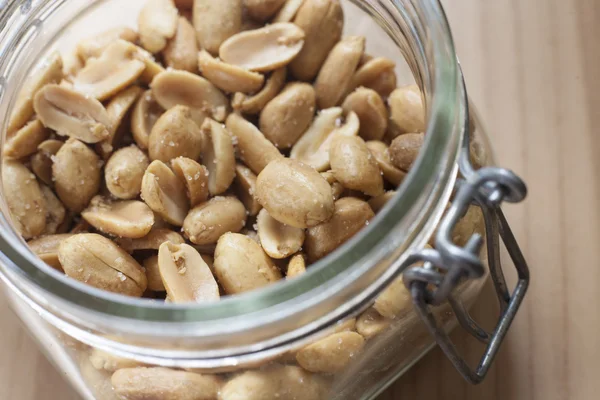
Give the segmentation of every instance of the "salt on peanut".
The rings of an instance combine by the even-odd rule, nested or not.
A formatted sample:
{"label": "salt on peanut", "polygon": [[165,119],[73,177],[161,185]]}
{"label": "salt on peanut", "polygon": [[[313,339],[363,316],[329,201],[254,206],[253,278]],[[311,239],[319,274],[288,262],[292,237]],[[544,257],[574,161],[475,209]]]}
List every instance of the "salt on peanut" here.
{"label": "salt on peanut", "polygon": [[193,207],[207,200],[209,196],[209,170],[204,166],[189,158],[182,157],[178,157],[170,161],[174,172],[184,184],[188,198],[190,202],[190,206]]}
{"label": "salt on peanut", "polygon": [[391,163],[396,167],[404,171],[408,172],[417,158],[424,141],[424,134],[420,133],[406,133],[408,134],[403,134],[395,138],[390,145],[388,150]]}
{"label": "salt on peanut", "polygon": [[266,21],[273,17],[278,10],[282,7],[286,0],[245,0],[244,2],[245,8],[251,18],[260,21]]}
{"label": "salt on peanut", "polygon": [[65,206],[70,210],[75,212],[79,212],[87,206],[92,197],[96,195],[100,189],[101,175],[101,162],[96,153],[80,141],[70,138],[59,150],[54,157],[54,161],[52,167],[52,175],[55,186],[56,193]]}
{"label": "salt on peanut", "polygon": [[413,310],[412,305],[412,296],[404,284],[402,277],[397,278],[378,295],[372,307],[383,317],[390,319],[400,318]]}
{"label": "salt on peanut", "polygon": [[314,89],[311,85],[304,83],[293,83],[286,86],[284,90],[269,102],[266,105],[260,114],[259,126],[261,131],[277,148],[284,149],[291,148],[311,124],[314,115],[316,103],[316,97]]}
{"label": "salt on peanut", "polygon": [[229,188],[235,177],[235,159],[233,143],[230,135],[223,125],[207,117],[200,129],[205,136],[205,147],[202,156],[203,162],[208,171],[208,187],[210,194],[214,196],[223,193]]}
{"label": "salt on peanut", "polygon": [[63,240],[72,236],[69,232],[65,234],[55,234],[45,235],[27,242],[29,247],[40,259],[53,268],[59,271],[62,271],[62,267],[58,258],[58,249],[60,244]]}
{"label": "salt on peanut", "polygon": [[387,128],[388,118],[388,113],[384,102],[379,94],[375,91],[371,89],[361,87],[347,96],[342,105],[343,110],[347,114],[351,111],[355,112],[359,118],[360,124],[359,136],[366,140],[381,140],[384,136]]}
{"label": "salt on peanut", "polygon": [[76,49],[78,55],[81,60],[85,61],[90,58],[98,58],[106,48],[111,44],[120,39],[133,43],[137,42],[139,36],[137,32],[128,27],[116,27],[87,38],[78,42]]}
{"label": "salt on peanut", "polygon": [[167,165],[159,160],[154,160],[148,167],[145,172],[142,180],[141,197],[152,210],[169,223],[181,227],[189,209],[189,201],[186,195],[185,187],[181,181]]}
{"label": "salt on peanut", "polygon": [[142,261],[142,265],[145,270],[148,283],[147,288],[148,290],[156,292],[165,292],[166,290],[160,274],[158,263],[158,255],[155,254],[147,258]]}
{"label": "salt on peanut", "polygon": [[102,370],[110,372],[114,372],[120,369],[127,368],[132,368],[137,367],[142,365],[141,363],[134,360],[119,357],[101,350],[97,348],[92,348],[90,354],[89,359],[92,365],[98,370]]}
{"label": "salt on peanut", "polygon": [[196,31],[190,22],[184,16],[179,16],[177,22],[177,28],[174,36],[167,42],[166,46],[163,50],[163,56],[166,66],[170,68],[192,72],[196,72],[198,68],[197,62],[198,46],[196,38]]}
{"label": "salt on peanut", "polygon": [[167,44],[167,40],[171,38],[175,35],[177,29],[178,15],[178,11],[172,0],[147,0],[142,8],[138,17],[138,29],[142,46],[151,53],[157,53],[164,49]]}
{"label": "salt on peanut", "polygon": [[238,232],[244,227],[246,220],[246,211],[242,203],[236,198],[232,196],[226,197],[218,196],[196,206],[188,213],[183,223],[183,230],[185,234],[192,243],[200,245],[214,244],[224,234],[228,232]]}
{"label": "salt on peanut", "polygon": [[286,74],[286,68],[281,68],[272,72],[262,89],[257,93],[253,95],[248,95],[237,91],[233,96],[232,101],[232,108],[239,112],[249,114],[259,114],[264,107],[277,95],[285,84]]}
{"label": "salt on peanut", "polygon": [[247,211],[249,216],[256,216],[262,207],[255,197],[254,194],[256,190],[256,175],[248,168],[242,164],[237,163],[236,168],[236,176],[234,182],[234,191],[237,196],[244,205]]}
{"label": "salt on peanut", "polygon": [[349,365],[353,358],[359,355],[363,348],[365,340],[360,334],[350,331],[335,333],[327,337],[309,345],[301,349],[297,352],[296,359],[299,365],[308,371],[318,373],[334,373],[339,372]]}
{"label": "salt on peanut", "polygon": [[266,254],[258,243],[244,235],[237,233],[224,233],[218,240],[214,258],[214,270],[217,278],[224,290],[226,294],[237,294],[257,289],[269,285],[283,278],[281,273],[274,263]]}
{"label": "salt on peanut", "polygon": [[54,130],[60,135],[75,138],[87,143],[96,143],[108,137],[111,126],[111,120],[104,106],[97,100],[67,87],[55,84],[50,84],[45,86],[36,93],[33,105],[38,118],[45,126]]}
{"label": "salt on peanut", "polygon": [[314,84],[317,99],[317,103],[321,109],[332,107],[338,105],[347,91],[357,66],[364,51],[365,47],[365,38],[361,36],[349,36],[336,44],[327,57],[320,71]]}
{"label": "salt on peanut", "polygon": [[305,251],[310,262],[316,261],[326,256],[344,243],[365,226],[374,215],[369,205],[365,201],[351,197],[345,197],[336,201],[333,215],[328,221],[310,228],[306,232],[306,236],[304,246]]}
{"label": "salt on peanut", "polygon": [[390,94],[388,101],[390,112],[390,117],[388,131],[391,139],[405,133],[425,132],[425,113],[421,91],[416,84],[397,88]]}
{"label": "salt on peanut", "polygon": [[50,188],[46,185],[40,184],[40,188],[46,205],[46,225],[43,234],[45,235],[52,234],[56,234],[59,228],[63,223],[65,219],[66,213],[65,207]]}
{"label": "salt on peanut", "polygon": [[162,114],[164,110],[155,100],[151,90],[147,90],[139,97],[133,109],[131,119],[131,127],[132,135],[137,145],[142,149],[147,149],[151,131],[156,122]]}
{"label": "salt on peanut", "polygon": [[160,116],[152,128],[148,142],[148,153],[151,160],[159,160],[164,162],[168,162],[173,159],[181,156],[193,159],[198,159],[202,151],[204,142],[200,128],[193,118],[192,111],[189,107],[182,105],[175,105]]}
{"label": "salt on peanut", "polygon": [[396,193],[395,191],[391,190],[390,190],[378,196],[372,197],[368,202],[370,206],[375,213],[379,212],[393,197]]}
{"label": "salt on peanut", "polygon": [[121,248],[130,253],[141,250],[158,250],[163,243],[168,241],[174,244],[181,244],[185,242],[184,238],[178,233],[168,228],[161,228],[153,227],[153,229],[146,235],[140,238],[116,238],[115,240]]}
{"label": "salt on peanut", "polygon": [[270,215],[278,221],[297,228],[305,228],[317,225],[330,219],[334,211],[333,196],[331,188],[325,179],[315,170],[311,167],[295,160],[282,158],[271,162],[258,176],[256,186],[256,197],[260,204],[268,211]]}
{"label": "salt on peanut", "polygon": [[161,277],[167,293],[171,301],[175,303],[190,302],[211,302],[220,299],[219,288],[211,271],[198,252],[192,247],[186,244],[174,244],[169,242],[165,242],[160,246],[158,256],[158,264]]}
{"label": "salt on peanut", "polygon": [[391,321],[380,314],[372,307],[371,307],[365,311],[357,318],[356,325],[356,329],[358,333],[368,340],[381,333],[388,329],[391,325]]}
{"label": "salt on peanut", "polygon": [[50,132],[38,119],[34,119],[21,128],[8,139],[4,145],[3,152],[4,155],[11,158],[18,159],[31,155],[36,152],[39,145],[49,137]]}
{"label": "salt on peanut", "polygon": [[258,213],[256,226],[261,245],[266,253],[271,257],[277,259],[281,259],[286,258],[300,250],[304,241],[305,235],[304,229],[293,227],[282,223],[271,217],[266,209],[263,209]]}
{"label": "salt on peanut", "polygon": [[390,158],[388,147],[384,142],[378,141],[368,141],[366,143],[367,147],[377,162],[385,180],[397,187],[400,185],[406,176],[406,172],[393,165]]}
{"label": "salt on peanut", "polygon": [[304,0],[286,0],[282,7],[279,10],[275,16],[272,21],[275,22],[292,22],[302,4]]}
{"label": "salt on peanut", "polygon": [[198,54],[198,65],[202,75],[218,88],[226,92],[254,93],[262,88],[264,81],[264,76],[258,73],[250,71],[239,66],[223,62],[214,58],[207,51],[203,50]]}
{"label": "salt on peanut", "polygon": [[95,228],[102,232],[118,237],[139,238],[146,236],[150,231],[154,223],[154,214],[150,208],[143,202],[135,200],[118,200],[114,201],[109,198],[101,196],[96,196],[91,201],[89,206],[80,213],[82,217]]}
{"label": "salt on peanut", "polygon": [[107,105],[106,108],[107,113],[111,122],[111,126],[109,130],[109,135],[102,141],[96,145],[96,149],[103,159],[107,159],[111,154],[120,141],[125,130],[121,125],[129,111],[143,91],[139,86],[131,86],[114,96]]}
{"label": "salt on peanut", "polygon": [[306,261],[304,255],[299,253],[291,257],[287,267],[286,275],[286,279],[291,279],[301,275],[306,272]]}
{"label": "salt on peanut", "polygon": [[158,367],[139,367],[137,368],[126,368],[118,370],[111,376],[111,382],[115,392],[120,399],[129,400],[146,400],[150,399],[173,400],[217,400],[221,382],[215,375],[205,375],[184,371]]}
{"label": "salt on peanut", "polygon": [[60,243],[58,251],[59,260],[67,276],[100,289],[129,296],[140,297],[146,289],[147,281],[145,274],[141,266],[126,252],[120,248],[112,241],[100,235],[91,233],[75,234]]}
{"label": "salt on peanut", "polygon": [[114,152],[108,160],[105,166],[104,175],[105,184],[110,193],[117,198],[127,200],[136,198],[140,193],[143,176],[149,164],[148,158],[144,152],[134,145],[119,149]]}
{"label": "salt on peanut", "polygon": [[378,57],[367,60],[359,67],[352,78],[349,89],[351,91],[361,86],[375,91],[383,98],[387,98],[396,88],[396,84],[397,80],[395,72],[395,64],[392,60],[382,57]]}
{"label": "salt on peanut", "polygon": [[377,162],[367,147],[363,139],[357,136],[340,136],[332,140],[329,152],[329,157],[332,171],[336,179],[346,188],[360,191],[370,196],[377,196],[383,193],[383,180],[380,168]]}
{"label": "salt on peanut", "polygon": [[218,1],[208,0],[195,0],[193,11],[193,24],[197,33],[197,38],[201,48],[205,49],[212,54],[217,54],[222,43],[229,38],[241,31],[243,7],[242,0],[222,0]]}
{"label": "salt on peanut", "polygon": [[53,139],[48,139],[38,145],[37,152],[30,157],[31,169],[38,178],[39,180],[48,185],[53,186],[52,175],[52,156],[54,156],[65,142]]}
{"label": "salt on peanut", "polygon": [[343,11],[339,0],[305,0],[298,10],[293,22],[305,32],[305,45],[298,55],[290,65],[291,74],[299,80],[304,81],[312,81],[317,75],[329,53],[334,46],[340,39],[342,34],[344,18]]}
{"label": "salt on peanut", "polygon": [[277,149],[264,135],[259,129],[238,114],[230,114],[226,121],[226,127],[233,137],[238,149],[240,158],[255,174],[259,174],[271,161],[283,158],[281,154]]}

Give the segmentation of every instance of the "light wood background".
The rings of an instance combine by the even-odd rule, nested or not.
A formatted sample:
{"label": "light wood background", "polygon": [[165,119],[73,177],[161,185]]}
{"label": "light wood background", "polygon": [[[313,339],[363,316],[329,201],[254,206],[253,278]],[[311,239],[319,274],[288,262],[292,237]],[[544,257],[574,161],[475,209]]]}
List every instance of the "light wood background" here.
{"label": "light wood background", "polygon": [[[600,132],[596,131],[600,125],[600,2],[596,0],[445,0],[470,92],[488,126],[501,165],[510,167],[526,179],[530,192],[526,204],[505,209],[532,269],[533,280],[525,303],[486,382],[476,388],[465,384],[440,352],[435,350],[382,395],[381,400],[403,399],[430,400],[478,399],[495,400],[585,400],[599,398],[600,338],[600,311],[597,303],[600,271],[595,253],[600,246],[600,225],[598,201],[600,186]],[[43,357],[0,298],[0,386],[3,400],[69,400],[77,398]],[[471,360],[478,357],[482,349],[457,332],[454,337]],[[476,307],[476,315],[490,321],[494,307],[490,295]]]}

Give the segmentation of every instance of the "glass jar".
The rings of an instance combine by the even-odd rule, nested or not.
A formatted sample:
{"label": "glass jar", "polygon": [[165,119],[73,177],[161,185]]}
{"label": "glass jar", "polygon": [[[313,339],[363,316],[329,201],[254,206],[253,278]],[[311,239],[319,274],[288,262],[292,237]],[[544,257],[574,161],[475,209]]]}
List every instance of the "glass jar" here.
{"label": "glass jar", "polygon": [[[395,60],[400,84],[416,80],[423,90],[427,124],[426,141],[416,163],[393,198],[366,228],[329,256],[311,266],[304,275],[260,290],[206,305],[169,304],[145,299],[133,299],[101,291],[69,279],[35,257],[13,227],[4,200],[0,220],[0,271],[12,306],[49,357],[85,399],[117,399],[113,386],[115,379],[127,379],[132,391],[154,390],[171,381],[201,389],[203,399],[241,399],[371,399],[427,352],[435,342],[402,292],[403,284],[398,275],[411,255],[423,249],[434,233],[455,188],[463,136],[469,125],[471,133],[471,158],[477,165],[489,165],[492,157],[479,120],[473,113],[470,119],[452,39],[441,5],[437,0],[349,0],[344,2],[346,33],[366,35],[368,52]],[[85,36],[122,24],[135,26],[136,16],[142,0],[34,0],[7,4],[0,17],[0,115],[10,115],[18,89],[37,63],[51,51],[69,49]],[[474,301],[487,275],[461,284],[453,296],[468,307]],[[384,318],[374,305],[385,291],[402,307]],[[456,324],[449,306],[444,305],[435,309],[446,330]],[[139,381],[156,382],[156,387],[136,388]],[[309,360],[299,367],[297,361],[301,351]],[[168,369],[138,370],[139,366],[163,367]],[[128,394],[128,399],[147,398],[138,393]],[[6,132],[8,118],[3,119],[2,132]]]}

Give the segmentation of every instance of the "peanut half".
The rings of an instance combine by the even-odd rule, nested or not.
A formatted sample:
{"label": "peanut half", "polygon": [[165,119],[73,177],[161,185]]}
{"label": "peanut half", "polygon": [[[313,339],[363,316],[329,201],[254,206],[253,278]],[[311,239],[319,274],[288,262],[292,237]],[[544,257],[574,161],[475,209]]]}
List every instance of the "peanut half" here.
{"label": "peanut half", "polygon": [[72,236],[69,232],[68,234],[55,234],[47,235],[31,240],[27,243],[31,250],[47,264],[57,270],[62,271],[62,267],[58,257],[58,249],[60,244],[63,240]]}
{"label": "peanut half", "polygon": [[148,283],[147,289],[151,291],[158,292],[165,292],[166,290],[160,274],[158,262],[158,255],[153,255],[143,260],[142,265],[145,269]]}
{"label": "peanut half", "polygon": [[366,144],[368,149],[373,155],[379,166],[385,179],[396,187],[399,186],[406,176],[406,172],[398,168],[392,164],[387,146],[384,142],[378,141],[368,141]]}
{"label": "peanut half", "polygon": [[257,220],[257,230],[261,245],[266,253],[271,257],[277,259],[281,259],[286,258],[300,250],[304,241],[305,233],[303,229],[286,225],[276,220],[268,214],[267,209],[263,209],[258,213]]}
{"label": "peanut half", "polygon": [[329,336],[299,350],[296,357],[298,364],[306,370],[311,372],[332,373],[341,372],[363,349],[365,340],[360,334],[350,331],[343,332],[335,333]]}
{"label": "peanut half", "polygon": [[81,60],[85,61],[90,58],[95,58],[100,57],[103,51],[111,44],[120,39],[133,43],[137,41],[139,37],[138,33],[130,28],[126,27],[115,27],[91,37],[89,37],[79,42],[76,47],[77,54]]}
{"label": "peanut half", "polygon": [[131,120],[131,129],[133,137],[137,145],[142,149],[147,149],[151,131],[156,122],[162,114],[164,110],[155,100],[151,90],[146,90],[138,99],[133,109]]}
{"label": "peanut half", "polygon": [[396,167],[404,171],[408,172],[416,160],[424,141],[424,134],[420,133],[406,133],[408,134],[403,134],[395,138],[392,142],[388,150],[389,152],[391,163]]}
{"label": "peanut half", "polygon": [[203,162],[208,171],[208,187],[210,194],[214,196],[223,193],[229,188],[235,177],[235,160],[234,149],[231,137],[224,126],[207,117],[200,130],[204,133],[206,139],[205,148],[202,156]]}
{"label": "peanut half", "polygon": [[236,197],[214,197],[190,210],[183,223],[183,229],[185,234],[192,243],[200,245],[214,244],[224,234],[228,232],[238,232],[244,227],[246,220],[246,211],[242,203]]}
{"label": "peanut half", "polygon": [[138,27],[140,35],[140,42],[145,49],[152,53],[157,53],[164,49],[167,44],[167,40],[173,37],[176,33],[178,20],[178,11],[172,0],[147,0],[142,8],[138,17]]}
{"label": "peanut half", "polygon": [[358,68],[353,77],[349,86],[349,92],[361,86],[375,91],[383,98],[387,98],[396,88],[396,84],[397,80],[395,72],[395,63],[391,60],[381,57],[373,58],[368,60]]}
{"label": "peanut half", "polygon": [[272,72],[272,73],[263,87],[259,92],[251,96],[240,92],[235,93],[232,99],[232,108],[237,111],[248,114],[259,114],[269,101],[271,101],[279,92],[285,84],[286,74],[286,68],[281,68]]}
{"label": "peanut half", "polygon": [[356,113],[360,121],[360,126],[359,135],[366,140],[381,140],[384,136],[387,128],[388,114],[385,104],[380,95],[375,91],[371,89],[360,87],[345,98],[342,107],[346,114],[352,111]]}
{"label": "peanut half", "polygon": [[127,200],[136,198],[140,193],[143,176],[149,164],[148,158],[144,152],[134,145],[122,148],[113,153],[105,165],[105,173],[104,177],[106,186],[110,193],[117,198]]}
{"label": "peanut half", "polygon": [[151,131],[148,143],[148,152],[151,160],[158,160],[166,162],[178,157],[185,157],[193,159],[198,159],[202,151],[204,143],[203,136],[198,125],[193,118],[192,110],[189,107],[181,105],[176,105],[165,112],[155,123]]}
{"label": "peanut half", "polygon": [[389,122],[388,133],[392,139],[399,135],[406,133],[425,132],[425,114],[421,92],[417,85],[410,85],[395,89],[390,95],[388,101],[390,109],[390,118]]}
{"label": "peanut half", "polygon": [[152,211],[145,203],[135,200],[122,200],[112,201],[111,199],[100,196],[96,196],[91,201],[89,207],[81,212],[82,217],[95,228],[102,232],[119,237],[134,238],[140,238],[146,236],[150,231],[154,223],[154,215]]}
{"label": "peanut half", "polygon": [[185,185],[188,198],[190,202],[190,206],[193,207],[207,200],[209,196],[209,172],[206,167],[191,159],[183,157],[179,157],[171,160],[171,165],[174,172]]}
{"label": "peanut half", "polygon": [[48,185],[53,186],[54,182],[52,180],[52,156],[54,156],[65,142],[53,139],[48,139],[38,145],[38,152],[31,156],[30,161],[32,170],[39,180]]}
{"label": "peanut half", "polygon": [[174,244],[181,244],[185,242],[182,236],[178,233],[168,228],[153,228],[147,235],[141,238],[134,239],[130,238],[117,238],[116,241],[121,248],[131,253],[135,251],[144,250],[158,250],[163,243],[168,241]]}
{"label": "peanut half", "polygon": [[295,277],[299,276],[306,272],[306,262],[305,258],[303,254],[299,253],[291,257],[287,267],[286,275],[286,279],[291,279]]}
{"label": "peanut half", "polygon": [[203,50],[198,54],[198,64],[202,75],[218,88],[226,92],[234,93],[232,92],[253,93],[261,89],[264,82],[264,76],[258,73],[250,71],[235,65],[223,62],[214,58],[207,51]]}
{"label": "peanut half", "polygon": [[157,160],[151,163],[146,170],[142,180],[141,197],[151,209],[166,221],[174,225],[181,226],[186,216],[189,209],[189,203],[183,183],[166,164]]}
{"label": "peanut half", "polygon": [[198,68],[197,62],[198,46],[196,38],[196,31],[189,21],[184,17],[179,17],[178,19],[176,32],[173,38],[169,40],[163,51],[163,55],[166,66],[170,68],[192,72],[196,72]]}
{"label": "peanut half", "polygon": [[242,164],[236,164],[236,177],[234,181],[234,189],[237,196],[244,205],[250,216],[256,216],[262,207],[255,197],[254,194],[256,190],[256,175],[248,168]]}
{"label": "peanut half", "polygon": [[222,43],[229,38],[241,31],[242,25],[242,17],[243,7],[242,0],[195,0],[193,11],[193,23],[197,33],[197,38],[201,48],[205,49],[212,54],[217,54]]}
{"label": "peanut half", "polygon": [[396,279],[378,295],[374,303],[373,308],[382,316],[389,319],[400,318],[412,310],[412,298],[410,293],[404,284],[402,277]]}
{"label": "peanut half", "polygon": [[273,19],[273,22],[292,22],[302,4],[303,4],[304,0],[286,0],[282,7],[279,10]]}
{"label": "peanut half", "polygon": [[45,235],[52,234],[56,234],[65,219],[66,211],[64,206],[51,189],[47,186],[42,184],[40,187],[46,206],[46,225],[43,234]]}
{"label": "peanut half", "polygon": [[37,151],[38,146],[48,138],[51,131],[44,127],[42,123],[37,118],[28,123],[7,140],[4,146],[3,152],[5,156],[16,159],[22,158],[31,155]]}
{"label": "peanut half", "polygon": [[260,21],[266,21],[273,17],[278,10],[282,7],[286,0],[245,0],[244,3],[246,10],[251,18]]}

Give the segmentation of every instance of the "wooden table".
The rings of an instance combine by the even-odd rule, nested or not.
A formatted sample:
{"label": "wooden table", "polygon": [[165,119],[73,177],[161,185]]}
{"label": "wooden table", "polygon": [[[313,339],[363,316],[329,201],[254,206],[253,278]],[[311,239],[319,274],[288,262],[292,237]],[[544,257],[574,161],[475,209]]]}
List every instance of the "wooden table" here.
{"label": "wooden table", "polygon": [[[476,387],[465,384],[438,349],[431,353],[384,394],[381,400],[404,399],[443,400],[467,399],[505,400],[587,400],[599,397],[598,370],[600,366],[600,314],[596,303],[600,273],[594,253],[600,239],[600,217],[597,197],[600,193],[600,164],[596,152],[600,152],[600,135],[595,132],[600,123],[600,47],[597,43],[600,3],[595,0],[445,0],[470,92],[490,130],[500,163],[513,169],[526,179],[531,194],[524,205],[505,209],[531,266],[533,278],[527,299],[485,383]],[[4,304],[0,302],[0,325],[2,329],[0,344],[0,388],[9,390],[5,400],[68,400],[77,398],[39,352]],[[481,349],[459,332],[453,335],[471,360],[480,356]],[[475,315],[491,321],[491,296],[477,306]]]}

